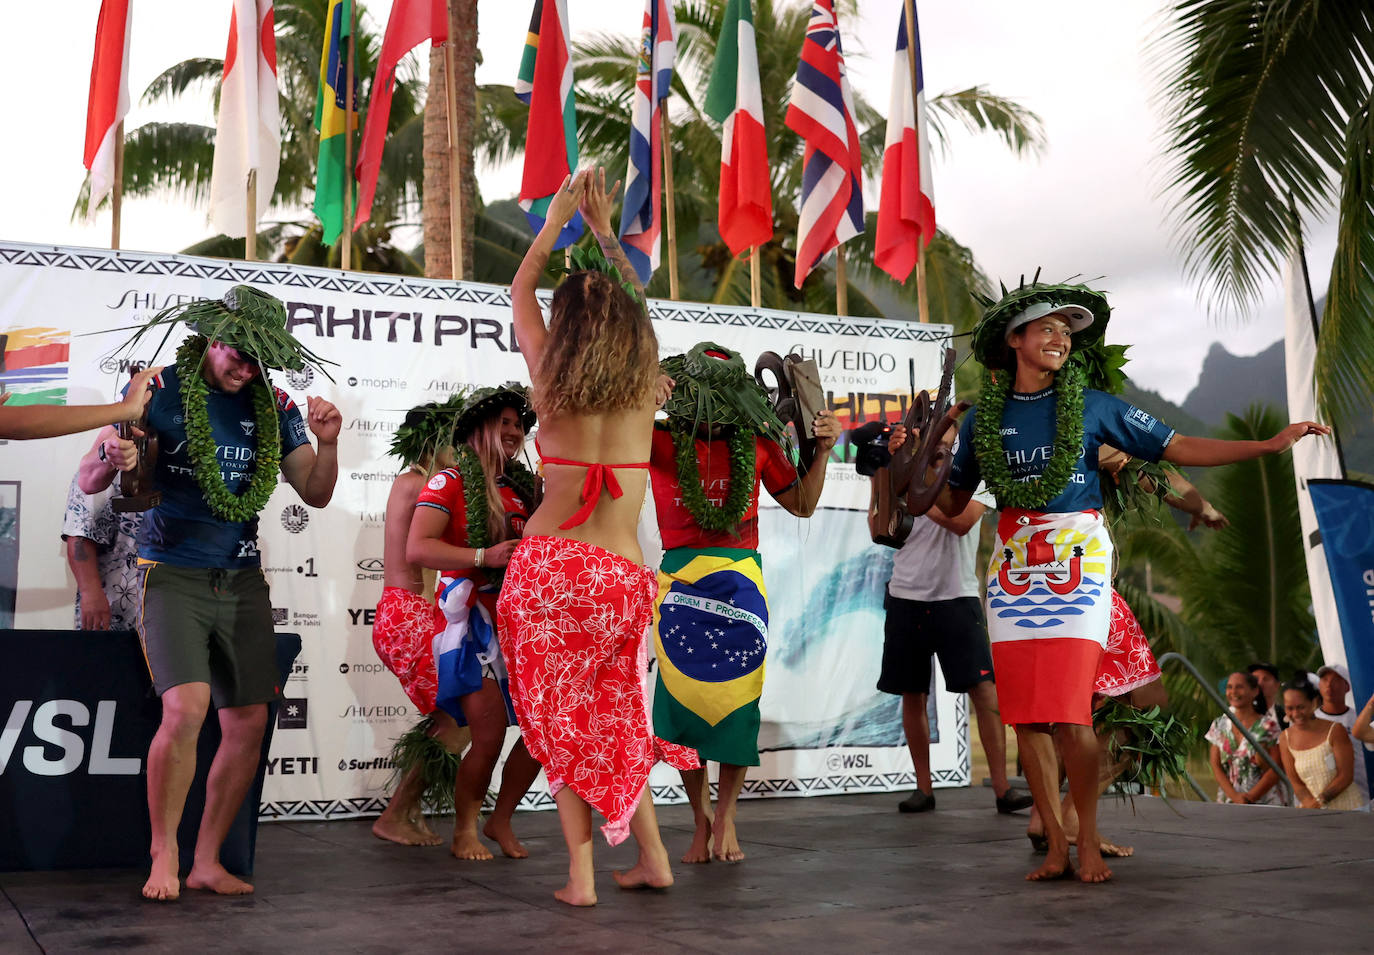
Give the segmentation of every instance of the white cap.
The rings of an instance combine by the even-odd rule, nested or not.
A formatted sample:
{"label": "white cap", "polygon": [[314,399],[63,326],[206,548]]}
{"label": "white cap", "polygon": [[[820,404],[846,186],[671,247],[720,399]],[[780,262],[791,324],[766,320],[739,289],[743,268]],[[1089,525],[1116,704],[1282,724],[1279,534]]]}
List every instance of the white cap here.
{"label": "white cap", "polygon": [[1349,672],[1345,665],[1337,663],[1324,665],[1317,670],[1317,676],[1320,678],[1329,672],[1334,672],[1347,682],[1347,684],[1350,684]]}
{"label": "white cap", "polygon": [[1069,323],[1071,335],[1091,325],[1094,319],[1093,313],[1084,306],[1072,304],[1055,304],[1048,301],[1032,305],[1008,321],[1003,337],[1008,340],[1013,332],[1020,327],[1038,319],[1053,314],[1060,315]]}

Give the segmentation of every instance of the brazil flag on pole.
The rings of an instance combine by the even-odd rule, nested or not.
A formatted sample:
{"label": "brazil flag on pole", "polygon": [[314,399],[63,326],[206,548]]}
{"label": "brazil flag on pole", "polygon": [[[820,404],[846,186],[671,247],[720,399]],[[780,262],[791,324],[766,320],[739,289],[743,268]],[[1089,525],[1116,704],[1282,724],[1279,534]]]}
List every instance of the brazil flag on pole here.
{"label": "brazil flag on pole", "polygon": [[[320,134],[316,193],[313,209],[322,224],[322,242],[330,246],[338,240],[343,228],[345,181],[356,195],[356,183],[346,166],[345,130],[348,42],[352,28],[352,0],[329,0],[327,15],[328,28],[322,50],[319,87],[314,119],[315,126]],[[356,70],[355,66],[352,121],[349,125],[349,133],[357,128]]]}

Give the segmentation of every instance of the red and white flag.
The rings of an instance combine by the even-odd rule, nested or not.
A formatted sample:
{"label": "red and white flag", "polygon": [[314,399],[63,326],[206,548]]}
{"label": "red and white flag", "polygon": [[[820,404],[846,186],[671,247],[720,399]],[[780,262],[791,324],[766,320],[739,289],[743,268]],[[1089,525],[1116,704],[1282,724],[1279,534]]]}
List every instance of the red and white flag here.
{"label": "red and white flag", "polygon": [[229,237],[246,237],[248,216],[246,187],[250,170],[256,170],[256,208],[253,221],[260,219],[270,206],[277,179],[280,156],[280,128],[273,5],[272,0],[233,0],[228,46],[224,62],[211,183],[210,216],[211,226]]}
{"label": "red and white flag", "polygon": [[90,175],[90,190],[88,216],[93,216],[98,205],[113,189],[115,171],[116,129],[129,110],[128,74],[129,25],[131,14],[131,0],[102,0],[96,32],[91,77],[84,154],[84,164]]}
{"label": "red and white flag", "polygon": [[723,126],[719,203],[719,232],[733,255],[738,256],[750,248],[766,243],[773,235],[771,190],[758,61],[751,0],[727,0],[713,68],[704,103],[704,111]]}
{"label": "red and white flag", "polygon": [[448,39],[449,24],[445,0],[396,0],[391,9],[374,79],[359,153],[355,168],[359,189],[359,198],[353,228],[357,229],[370,218],[385,142],[395,84],[395,74],[399,63],[409,51],[428,38],[435,47]]}
{"label": "red and white flag", "polygon": [[863,231],[862,158],[838,25],[831,0],[815,0],[785,121],[805,142],[794,283],[799,289],[809,273],[826,253]]}
{"label": "red and white flag", "polygon": [[875,248],[875,264],[899,282],[904,282],[917,262],[919,249],[929,244],[935,233],[935,215],[919,36],[919,19],[910,34],[914,48],[915,79],[913,83],[907,44],[909,36],[904,9],[899,24],[888,117]]}

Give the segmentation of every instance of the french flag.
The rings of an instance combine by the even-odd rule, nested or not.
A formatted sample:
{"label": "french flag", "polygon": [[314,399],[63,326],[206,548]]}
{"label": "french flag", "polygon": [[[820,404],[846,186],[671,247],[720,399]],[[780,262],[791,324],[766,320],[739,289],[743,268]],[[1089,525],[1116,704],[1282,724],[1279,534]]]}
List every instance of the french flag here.
{"label": "french flag", "polygon": [[[908,34],[904,8],[899,23],[889,107],[875,248],[875,264],[899,282],[904,282],[917,262],[919,250],[929,244],[935,234],[935,215],[919,36],[919,17]],[[913,85],[908,50],[909,34],[914,45],[915,80]]]}
{"label": "french flag", "polygon": [[90,85],[84,156],[84,164],[90,175],[88,215],[93,216],[98,205],[113,189],[115,171],[116,129],[129,110],[128,75],[129,28],[131,14],[131,0],[103,0],[97,24]]}
{"label": "french flag", "polygon": [[862,162],[853,104],[832,0],[815,0],[785,121],[805,142],[794,286],[801,287],[807,275],[829,251],[863,231]]}
{"label": "french flag", "polygon": [[620,227],[620,239],[627,258],[638,274],[641,284],[647,285],[661,258],[662,142],[660,112],[663,100],[668,96],[675,66],[675,25],[670,0],[646,0],[631,126],[629,161]]}

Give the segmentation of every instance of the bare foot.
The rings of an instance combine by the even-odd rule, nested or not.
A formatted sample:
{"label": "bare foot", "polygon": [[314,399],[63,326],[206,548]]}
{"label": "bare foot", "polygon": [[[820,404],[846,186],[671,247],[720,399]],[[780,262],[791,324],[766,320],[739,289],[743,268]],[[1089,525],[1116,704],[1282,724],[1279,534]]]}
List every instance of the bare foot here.
{"label": "bare foot", "polygon": [[554,893],[556,899],[569,905],[581,907],[594,906],[598,900],[593,887],[582,888],[577,886],[570,880],[568,884]]}
{"label": "bare foot", "polygon": [[1133,847],[1116,845],[1104,838],[1099,837],[1101,855],[1116,858],[1125,858],[1133,856],[1134,852]]}
{"label": "bare foot", "polygon": [[613,878],[622,889],[664,889],[672,885],[674,881],[666,850],[662,850],[652,855],[641,849],[639,860],[633,868],[625,872],[613,871]]}
{"label": "bare foot", "polygon": [[697,825],[691,844],[687,852],[681,858],[681,862],[689,864],[708,863],[713,860],[709,848],[709,843],[711,835],[711,827],[709,822],[703,821]]}
{"label": "bare foot", "polygon": [[733,820],[727,818],[722,826],[719,816],[712,828],[713,841],[712,854],[714,858],[733,863],[743,860],[745,856],[739,845]]}
{"label": "bare foot", "polygon": [[1070,864],[1068,847],[1065,842],[1058,847],[1051,844],[1046,861],[1038,868],[1026,876],[1027,881],[1049,881],[1069,877],[1074,873]]}
{"label": "bare foot", "polygon": [[1100,883],[1108,881],[1114,876],[1103,860],[1100,853],[1090,849],[1086,851],[1080,846],[1078,853],[1079,870],[1078,877],[1083,883]]}
{"label": "bare foot", "polygon": [[443,839],[427,827],[423,829],[408,820],[397,820],[384,814],[373,824],[372,833],[378,838],[402,845],[411,846],[434,846],[442,844]]}
{"label": "bare foot", "polygon": [[455,830],[451,845],[451,853],[457,858],[465,860],[483,861],[492,859],[493,855],[480,840],[474,828],[469,830]]}
{"label": "bare foot", "polygon": [[245,895],[252,894],[254,890],[253,886],[228,872],[218,861],[211,863],[195,863],[185,882],[188,888],[210,891],[222,895]]}
{"label": "bare foot", "polygon": [[179,898],[180,885],[178,874],[179,863],[177,850],[173,849],[159,857],[155,857],[150,868],[150,875],[142,890],[143,898],[156,901],[170,901]]}
{"label": "bare foot", "polygon": [[529,854],[527,850],[515,835],[509,821],[497,821],[495,817],[490,817],[484,826],[482,832],[487,838],[497,842],[503,854],[508,858],[519,859],[527,858]]}

